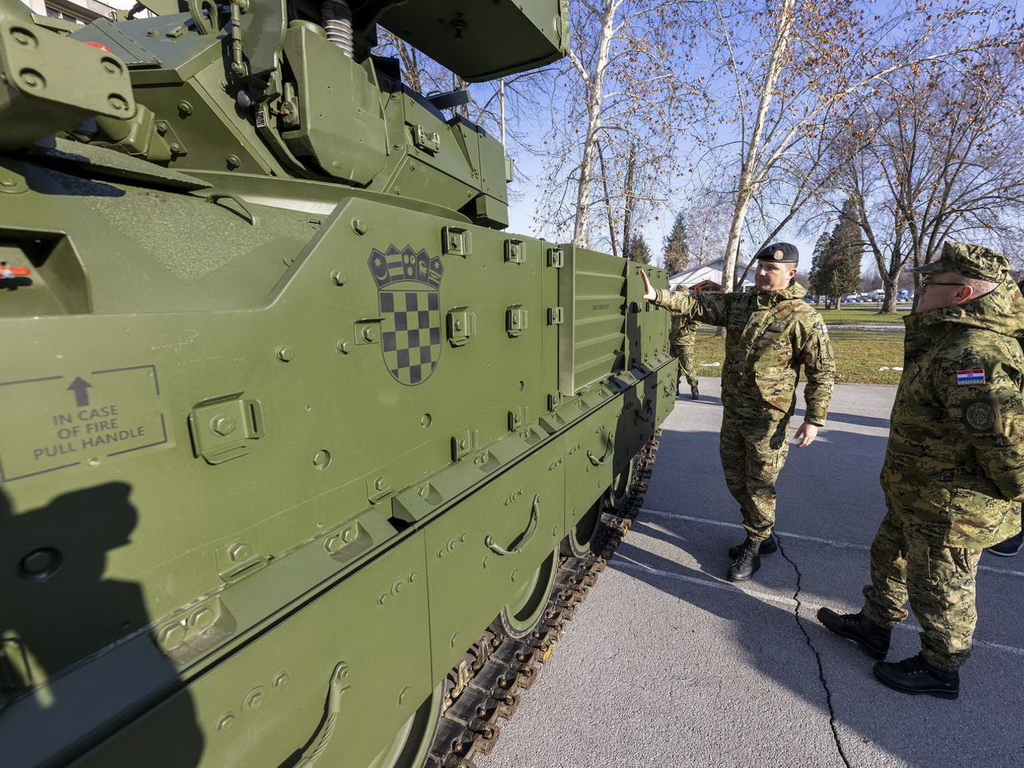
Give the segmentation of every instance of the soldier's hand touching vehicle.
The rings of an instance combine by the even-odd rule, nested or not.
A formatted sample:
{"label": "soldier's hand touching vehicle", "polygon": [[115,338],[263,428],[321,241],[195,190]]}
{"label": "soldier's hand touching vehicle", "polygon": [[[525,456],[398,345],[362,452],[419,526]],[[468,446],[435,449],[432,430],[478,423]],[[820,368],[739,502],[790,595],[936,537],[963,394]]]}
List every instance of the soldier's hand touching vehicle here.
{"label": "soldier's hand touching vehicle", "polygon": [[818,425],[808,422],[804,422],[797,430],[795,434],[794,439],[798,448],[803,448],[811,444],[815,439],[819,429]]}
{"label": "soldier's hand touching vehicle", "polygon": [[644,286],[644,291],[643,298],[649,301],[654,301],[657,297],[657,291],[652,285],[645,270],[640,269],[641,278],[642,278]]}

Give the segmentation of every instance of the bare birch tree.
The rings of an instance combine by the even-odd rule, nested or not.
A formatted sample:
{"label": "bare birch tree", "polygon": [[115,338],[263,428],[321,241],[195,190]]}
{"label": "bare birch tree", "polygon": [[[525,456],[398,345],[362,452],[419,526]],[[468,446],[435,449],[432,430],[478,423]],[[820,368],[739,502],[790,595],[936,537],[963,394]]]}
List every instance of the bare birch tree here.
{"label": "bare birch tree", "polygon": [[806,147],[821,139],[829,126],[843,128],[841,116],[874,87],[896,73],[939,61],[952,61],[962,52],[996,45],[1010,31],[1016,29],[1013,3],[1008,0],[964,0],[951,7],[934,0],[920,0],[905,7],[897,2],[873,15],[865,14],[861,5],[851,0],[779,0],[763,10],[754,10],[741,0],[711,0],[705,20],[711,56],[717,63],[709,82],[709,123],[730,139],[707,156],[719,170],[726,163],[735,173],[733,215],[725,256],[725,287],[734,285],[737,260],[748,213],[761,192],[790,173],[801,157],[814,162]]}
{"label": "bare birch tree", "polygon": [[731,208],[729,196],[710,188],[701,188],[691,195],[689,204],[685,207],[682,213],[685,222],[690,253],[690,266],[702,265],[721,257],[725,250],[731,221]]}
{"label": "bare birch tree", "polygon": [[[590,247],[600,240],[613,240],[615,229],[623,224],[628,212],[629,226],[637,226],[665,187],[674,161],[675,103],[681,81],[672,65],[686,60],[675,55],[681,36],[689,27],[678,20],[686,3],[650,0],[570,0],[571,51],[551,83],[552,123],[542,146],[547,159],[538,209],[546,228],[571,234],[573,243]],[[592,214],[603,207],[607,223]],[[607,227],[602,237],[594,231]]]}

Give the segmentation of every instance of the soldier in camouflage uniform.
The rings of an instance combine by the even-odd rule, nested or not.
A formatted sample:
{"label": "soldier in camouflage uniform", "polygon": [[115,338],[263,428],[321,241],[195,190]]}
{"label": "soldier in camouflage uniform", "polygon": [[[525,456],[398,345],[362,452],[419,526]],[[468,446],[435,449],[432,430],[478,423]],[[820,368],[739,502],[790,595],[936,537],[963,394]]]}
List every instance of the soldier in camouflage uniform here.
{"label": "soldier in camouflage uniform", "polygon": [[920,654],[897,663],[876,663],[874,673],[882,683],[899,691],[955,699],[959,692],[959,668],[969,655],[976,621],[975,575],[982,549],[1021,531],[1020,503],[1024,496],[1024,355],[1016,340],[1024,334],[1024,298],[1009,277],[1007,260],[986,248],[947,242],[939,259],[919,269],[929,275],[922,284],[915,313],[906,318],[904,370],[891,416],[891,429],[881,479],[888,509],[871,548],[871,584],[864,589],[864,606],[858,614],[839,614],[822,607],[817,617],[830,630],[857,643],[875,659],[884,659],[889,647],[891,628],[907,617],[907,600],[922,628]]}
{"label": "soldier in camouflage uniform", "polygon": [[678,313],[712,325],[726,326],[726,356],[722,372],[723,423],[720,438],[720,453],[727,486],[740,505],[747,538],[728,552],[733,561],[728,573],[729,581],[748,580],[760,566],[760,555],[774,552],[778,545],[771,536],[775,520],[776,481],[788,453],[787,426],[795,408],[795,394],[801,365],[807,374],[805,419],[795,435],[799,448],[810,444],[825,421],[834,382],[834,354],[824,323],[817,311],[803,300],[806,290],[794,281],[799,252],[792,244],[778,243],[763,248],[757,255],[759,266],[755,276],[755,288],[752,292],[681,294],[652,288],[644,273],[645,298]]}
{"label": "soldier in camouflage uniform", "polygon": [[[678,360],[681,374],[686,380],[691,389],[691,397],[694,401],[699,399],[698,379],[695,370],[695,364],[693,351],[697,332],[701,324],[697,319],[685,318],[681,315],[673,315],[669,339],[670,345],[670,353]],[[686,286],[679,285],[673,290],[686,292]],[[677,382],[677,396],[679,393],[679,382]]]}
{"label": "soldier in camouflage uniform", "polygon": [[[1018,554],[1024,546],[1024,529],[1015,535],[1003,541],[988,547],[986,551],[991,554],[1003,557],[1009,557]],[[1019,290],[1024,294],[1024,280],[1016,284]],[[1024,335],[1018,339],[1024,351]],[[1022,511],[1024,511],[1024,505],[1022,505]]]}

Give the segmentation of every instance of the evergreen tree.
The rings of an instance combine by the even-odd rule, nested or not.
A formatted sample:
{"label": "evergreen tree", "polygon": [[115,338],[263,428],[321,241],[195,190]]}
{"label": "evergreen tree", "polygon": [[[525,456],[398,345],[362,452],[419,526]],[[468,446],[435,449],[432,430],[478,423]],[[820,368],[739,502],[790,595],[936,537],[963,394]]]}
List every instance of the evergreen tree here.
{"label": "evergreen tree", "polygon": [[857,215],[857,207],[853,198],[848,198],[844,204],[839,221],[832,233],[828,248],[832,271],[831,283],[833,296],[837,298],[836,305],[838,307],[842,296],[855,292],[859,289],[861,256],[864,250]]}
{"label": "evergreen tree", "polygon": [[651,264],[651,252],[643,237],[642,233],[638,232],[635,234],[631,235],[623,250],[624,256],[631,261],[642,264]]}
{"label": "evergreen tree", "polygon": [[819,301],[826,300],[826,306],[828,306],[827,298],[830,284],[830,267],[826,259],[826,251],[831,236],[830,232],[823,232],[819,237],[815,245],[809,277],[809,292],[817,296]]}
{"label": "evergreen tree", "polygon": [[689,246],[687,240],[687,231],[684,214],[680,211],[676,216],[671,230],[665,240],[663,259],[664,267],[671,275],[686,269],[689,264],[690,258]]}
{"label": "evergreen tree", "polygon": [[859,225],[856,216],[856,204],[851,198],[844,203],[839,221],[831,231],[822,234],[816,243],[809,280],[811,292],[824,298],[826,307],[833,306],[838,308],[844,295],[856,292],[859,285],[861,256],[863,251]]}

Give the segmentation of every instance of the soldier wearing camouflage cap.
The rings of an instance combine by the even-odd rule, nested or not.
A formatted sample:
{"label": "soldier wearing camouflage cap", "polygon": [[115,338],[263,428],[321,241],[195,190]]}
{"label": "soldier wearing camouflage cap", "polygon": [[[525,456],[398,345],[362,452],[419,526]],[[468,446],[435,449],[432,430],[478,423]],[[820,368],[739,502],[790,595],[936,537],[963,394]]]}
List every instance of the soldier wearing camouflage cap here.
{"label": "soldier wearing camouflage cap", "polygon": [[959,695],[959,669],[970,653],[976,620],[975,575],[982,550],[1021,531],[1020,503],[1024,498],[1024,354],[1017,342],[1024,334],[1024,297],[1010,278],[1006,259],[984,247],[947,242],[939,259],[918,269],[924,275],[914,313],[906,318],[904,370],[892,412],[890,436],[880,480],[888,508],[871,548],[871,584],[864,589],[864,603],[860,613],[843,615],[822,607],[817,617],[830,630],[855,642],[876,660],[886,658],[892,628],[907,617],[907,600],[921,626],[921,653],[897,663],[876,663],[874,673],[881,682],[897,691],[954,699]]}
{"label": "soldier wearing camouflage cap", "polygon": [[[698,320],[691,318],[685,318],[681,315],[673,315],[669,338],[670,348],[670,354],[678,360],[681,376],[687,381],[691,391],[691,399],[699,400],[698,378],[696,374],[693,348],[696,340],[696,336],[701,324]],[[679,285],[673,290],[685,292],[687,289],[685,285]],[[679,381],[677,381],[677,396],[679,393]]]}
{"label": "soldier wearing camouflage cap", "polygon": [[684,317],[727,328],[726,355],[722,371],[723,426],[720,435],[720,453],[727,487],[740,506],[747,538],[728,552],[733,561],[726,577],[733,582],[749,579],[760,566],[760,556],[776,551],[777,543],[771,536],[775,522],[776,481],[786,459],[788,423],[795,408],[795,395],[801,367],[807,375],[805,420],[794,435],[799,448],[811,444],[826,418],[834,382],[834,354],[824,323],[817,311],[803,300],[806,290],[794,281],[799,251],[789,243],[775,243],[760,250],[753,292],[683,294],[653,289],[644,271],[645,298]]}
{"label": "soldier wearing camouflage cap", "polygon": [[[1024,529],[1016,534],[987,548],[987,552],[993,555],[1004,557],[1011,557],[1017,555],[1024,546]],[[1017,284],[1018,289],[1024,294],[1024,279]],[[1024,349],[1024,335],[1018,338],[1023,351]],[[1022,512],[1024,512],[1024,504],[1022,504]]]}

